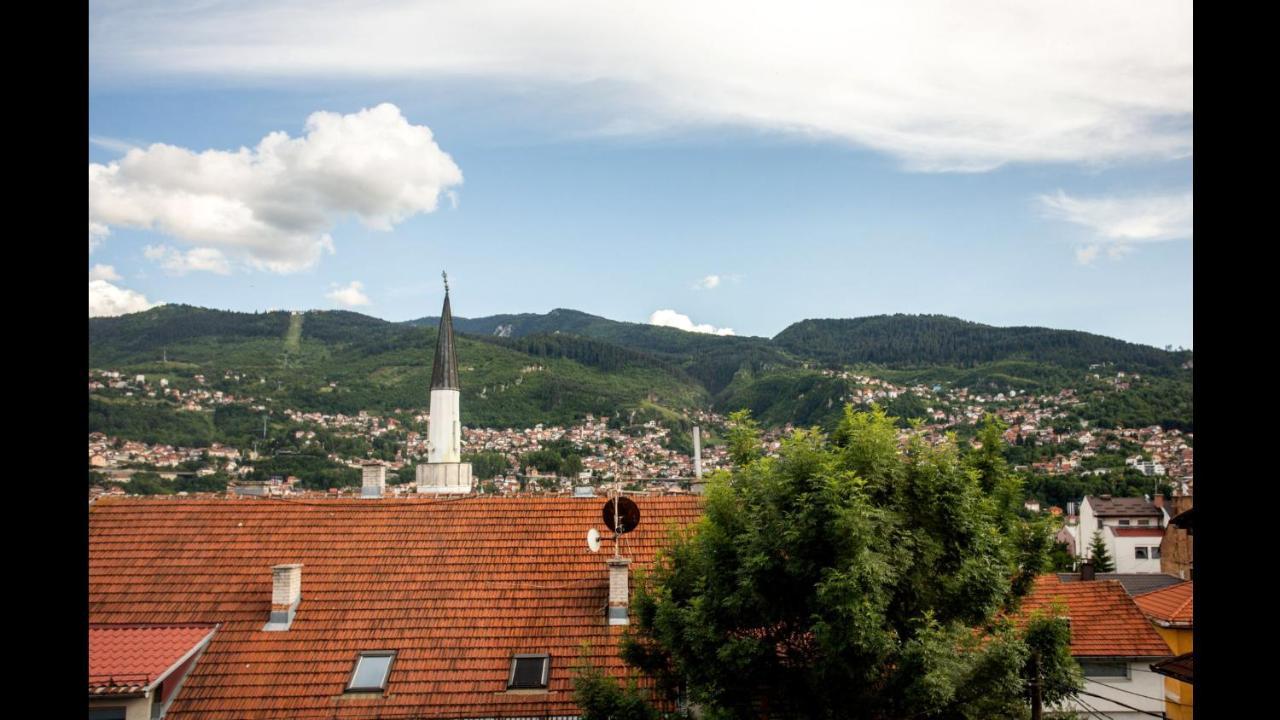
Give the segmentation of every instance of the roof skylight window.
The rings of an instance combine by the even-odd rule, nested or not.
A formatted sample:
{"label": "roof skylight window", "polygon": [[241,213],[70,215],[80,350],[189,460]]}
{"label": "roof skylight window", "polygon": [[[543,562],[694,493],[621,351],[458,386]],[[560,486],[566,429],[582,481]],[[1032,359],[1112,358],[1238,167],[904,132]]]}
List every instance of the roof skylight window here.
{"label": "roof skylight window", "polygon": [[549,666],[549,655],[544,654],[513,655],[508,684],[508,689],[544,689],[548,686]]}
{"label": "roof skylight window", "polygon": [[350,692],[379,692],[385,689],[390,667],[396,654],[392,651],[361,652],[354,668],[346,690]]}

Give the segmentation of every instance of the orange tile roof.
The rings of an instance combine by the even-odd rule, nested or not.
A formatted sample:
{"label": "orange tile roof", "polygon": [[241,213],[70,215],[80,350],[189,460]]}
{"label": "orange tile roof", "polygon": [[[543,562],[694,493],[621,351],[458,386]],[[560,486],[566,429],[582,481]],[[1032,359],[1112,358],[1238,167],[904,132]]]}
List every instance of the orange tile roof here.
{"label": "orange tile roof", "polygon": [[1144,614],[1163,625],[1192,627],[1193,621],[1193,582],[1187,581],[1158,590],[1142,594],[1133,598]]}
{"label": "orange tile roof", "polygon": [[[578,714],[571,697],[571,671],[586,642],[591,663],[618,676],[625,671],[616,649],[624,627],[606,625],[608,541],[598,555],[586,549],[586,531],[601,527],[601,498],[479,498],[443,499],[408,497],[371,500],[344,498],[307,500],[102,498],[89,511],[89,613],[91,623],[222,623],[168,712],[176,720],[191,718],[511,717]],[[639,528],[623,538],[623,554],[633,559],[632,572],[649,567],[672,526],[686,526],[701,516],[701,497],[635,497],[643,515]],[[271,610],[272,565],[302,563],[301,600],[291,627],[285,632],[262,632]],[[373,650],[397,650],[383,695],[343,694],[358,653]],[[543,652],[552,655],[549,692],[530,694],[505,691],[511,654]]]}
{"label": "orange tile roof", "polygon": [[1064,583],[1053,574],[1038,577],[1032,590],[1024,599],[1017,618],[1024,620],[1037,610],[1047,611],[1055,602],[1064,605],[1071,622],[1071,654],[1077,657],[1168,657],[1171,653],[1167,645],[1118,581],[1102,580]]}
{"label": "orange tile roof", "polygon": [[89,651],[89,678],[88,687],[90,695],[116,695],[140,693],[154,683],[161,680],[216,630],[213,624],[203,623],[179,625],[90,625],[88,633]]}

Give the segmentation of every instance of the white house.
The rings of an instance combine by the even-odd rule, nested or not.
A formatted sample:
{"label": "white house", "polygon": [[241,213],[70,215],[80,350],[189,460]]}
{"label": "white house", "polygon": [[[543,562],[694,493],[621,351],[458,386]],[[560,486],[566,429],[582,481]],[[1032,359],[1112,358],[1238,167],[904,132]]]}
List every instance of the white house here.
{"label": "white house", "polygon": [[1065,609],[1071,628],[1071,654],[1082,668],[1085,683],[1080,695],[1055,707],[1046,707],[1046,716],[1056,712],[1073,712],[1082,717],[1102,716],[1116,720],[1144,720],[1154,715],[1159,718],[1165,710],[1163,677],[1149,670],[1151,663],[1171,657],[1172,652],[1121,584],[1113,580],[1064,582],[1054,575],[1045,575],[1038,578],[1032,591],[1023,601],[1019,617],[1025,619],[1037,612],[1052,612],[1055,606]]}
{"label": "white house", "polygon": [[1094,533],[1100,531],[1117,571],[1123,573],[1146,572],[1160,573],[1159,544],[1169,517],[1162,507],[1164,498],[1157,496],[1154,502],[1145,498],[1116,498],[1109,495],[1085,497],[1080,507],[1077,552],[1080,559],[1091,559]]}

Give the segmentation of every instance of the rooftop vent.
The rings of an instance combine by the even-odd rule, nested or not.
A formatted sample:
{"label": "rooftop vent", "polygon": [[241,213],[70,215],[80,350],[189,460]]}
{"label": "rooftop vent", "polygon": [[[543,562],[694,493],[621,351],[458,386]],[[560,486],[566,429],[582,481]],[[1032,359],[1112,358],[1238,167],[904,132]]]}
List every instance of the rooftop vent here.
{"label": "rooftop vent", "polygon": [[272,567],[272,604],[269,620],[262,630],[267,631],[285,631],[289,629],[300,601],[301,593],[301,574],[302,564],[283,564]]}

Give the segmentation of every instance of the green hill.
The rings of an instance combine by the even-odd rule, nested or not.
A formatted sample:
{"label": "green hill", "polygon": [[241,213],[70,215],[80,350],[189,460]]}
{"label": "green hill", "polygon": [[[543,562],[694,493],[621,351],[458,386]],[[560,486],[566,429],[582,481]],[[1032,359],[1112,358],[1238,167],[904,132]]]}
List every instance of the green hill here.
{"label": "green hill", "polygon": [[[774,338],[715,336],[604,318],[561,308],[547,313],[454,318],[467,425],[512,426],[570,422],[588,413],[606,415],[635,410],[646,416],[680,419],[697,407],[726,412],[746,407],[767,424],[828,424],[853,390],[852,382],[821,371],[837,368],[902,384],[1041,391],[1080,386],[1093,371],[1108,377],[1118,369],[1154,376],[1152,383],[1124,397],[1101,397],[1081,410],[1081,416],[1102,423],[1191,425],[1191,372],[1182,368],[1191,353],[1167,351],[1082,332],[1023,327],[999,328],[942,316],[894,315],[852,319],[805,320],[791,325]],[[395,323],[347,311],[238,313],[167,304],[142,313],[89,320],[90,367],[184,378],[206,375],[208,387],[306,411],[336,412],[425,410],[437,318]]]}

